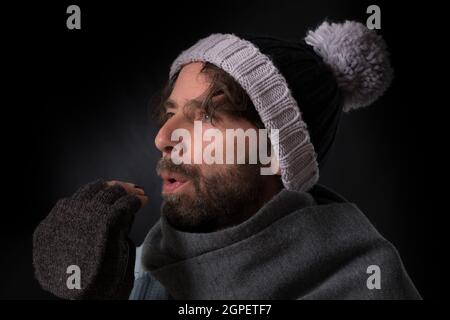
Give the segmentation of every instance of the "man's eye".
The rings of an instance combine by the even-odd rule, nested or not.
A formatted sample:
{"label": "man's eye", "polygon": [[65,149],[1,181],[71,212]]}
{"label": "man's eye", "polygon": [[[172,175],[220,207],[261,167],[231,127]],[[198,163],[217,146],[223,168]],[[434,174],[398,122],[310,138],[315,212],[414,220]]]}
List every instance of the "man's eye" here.
{"label": "man's eye", "polygon": [[207,123],[211,122],[212,118],[211,117],[208,113],[202,113],[200,119],[203,122],[209,122]]}
{"label": "man's eye", "polygon": [[167,120],[171,118],[171,117],[175,114],[171,112],[167,112],[165,115],[165,120]]}

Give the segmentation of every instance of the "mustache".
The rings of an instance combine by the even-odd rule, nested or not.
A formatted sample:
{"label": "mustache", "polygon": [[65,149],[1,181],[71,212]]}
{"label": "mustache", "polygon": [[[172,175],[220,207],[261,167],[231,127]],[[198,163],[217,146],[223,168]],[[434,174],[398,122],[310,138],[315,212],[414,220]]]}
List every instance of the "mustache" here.
{"label": "mustache", "polygon": [[156,166],[156,173],[160,176],[162,171],[167,171],[175,173],[178,173],[189,179],[198,179],[200,175],[199,169],[196,167],[192,165],[180,164],[176,164],[169,158],[161,158],[158,162]]}

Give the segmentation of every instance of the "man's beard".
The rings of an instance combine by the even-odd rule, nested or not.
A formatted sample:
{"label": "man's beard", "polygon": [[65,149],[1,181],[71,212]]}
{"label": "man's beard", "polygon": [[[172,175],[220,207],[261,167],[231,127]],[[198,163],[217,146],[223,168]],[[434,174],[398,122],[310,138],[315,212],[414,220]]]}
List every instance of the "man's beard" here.
{"label": "man's beard", "polygon": [[235,225],[248,219],[263,203],[263,190],[260,172],[260,166],[248,164],[236,165],[224,165],[224,170],[216,173],[212,176],[204,176],[197,165],[174,164],[169,158],[161,158],[157,165],[157,173],[166,170],[170,172],[182,174],[193,184],[196,194],[176,193],[163,195],[164,200],[161,208],[161,212],[172,226],[182,231],[189,232],[211,232]]}

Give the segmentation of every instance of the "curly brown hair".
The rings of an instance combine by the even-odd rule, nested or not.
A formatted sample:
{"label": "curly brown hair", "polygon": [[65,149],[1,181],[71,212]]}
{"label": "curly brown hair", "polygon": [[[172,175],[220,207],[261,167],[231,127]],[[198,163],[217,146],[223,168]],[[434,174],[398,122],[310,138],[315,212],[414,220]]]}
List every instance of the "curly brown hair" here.
{"label": "curly brown hair", "polygon": [[[226,113],[229,117],[243,118],[249,121],[258,128],[265,128],[251,100],[245,91],[233,77],[220,68],[209,62],[204,62],[200,72],[205,74],[209,77],[210,85],[207,91],[202,95],[200,107],[204,113],[210,117],[212,123],[218,119],[216,112],[219,111]],[[153,116],[157,119],[159,126],[162,126],[166,120],[165,105],[173,89],[176,80],[179,74],[178,71],[156,96],[157,102],[152,104],[157,106],[153,108]],[[212,99],[220,95],[221,99]]]}

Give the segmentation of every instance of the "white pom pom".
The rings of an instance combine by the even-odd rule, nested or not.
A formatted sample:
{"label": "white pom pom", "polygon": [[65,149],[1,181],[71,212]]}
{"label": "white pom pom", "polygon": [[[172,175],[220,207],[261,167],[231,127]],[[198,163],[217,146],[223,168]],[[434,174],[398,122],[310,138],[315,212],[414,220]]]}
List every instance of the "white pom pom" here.
{"label": "white pom pom", "polygon": [[389,86],[393,77],[393,71],[390,65],[389,56],[384,40],[373,30],[369,29],[361,23],[352,21],[347,21],[343,23],[334,23],[324,22],[314,31],[309,31],[304,41],[313,47],[316,53],[322,57],[325,63],[329,65],[333,71],[336,77],[338,85],[344,93],[344,102],[343,111],[348,111],[369,105],[382,95]]}

